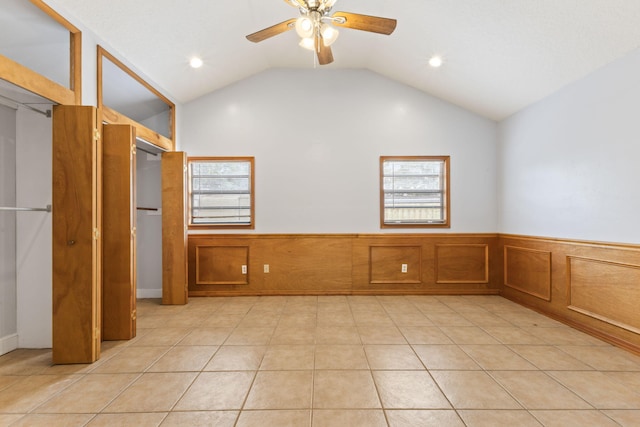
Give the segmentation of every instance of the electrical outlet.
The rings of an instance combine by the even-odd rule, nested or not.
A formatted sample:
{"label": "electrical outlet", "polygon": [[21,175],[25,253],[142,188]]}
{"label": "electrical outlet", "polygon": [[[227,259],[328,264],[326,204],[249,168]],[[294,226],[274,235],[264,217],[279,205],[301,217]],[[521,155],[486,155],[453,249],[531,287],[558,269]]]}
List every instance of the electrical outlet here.
{"label": "electrical outlet", "polygon": [[242,265],[242,274],[246,275],[247,273],[247,267],[246,265]]}
{"label": "electrical outlet", "polygon": [[269,273],[269,264],[264,264],[264,273]]}
{"label": "electrical outlet", "polygon": [[401,272],[403,273],[407,273],[408,269],[408,265],[406,264],[402,264],[401,267]]}

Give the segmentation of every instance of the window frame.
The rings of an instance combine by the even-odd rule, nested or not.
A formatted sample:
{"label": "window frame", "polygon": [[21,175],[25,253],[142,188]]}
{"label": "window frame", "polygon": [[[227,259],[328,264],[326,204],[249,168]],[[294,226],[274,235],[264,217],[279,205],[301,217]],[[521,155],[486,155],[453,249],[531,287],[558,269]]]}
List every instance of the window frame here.
{"label": "window frame", "polygon": [[[450,183],[450,156],[380,156],[379,186],[380,196],[380,228],[451,228],[450,201],[451,186]],[[443,199],[444,203],[442,210],[445,216],[444,222],[437,222],[433,223],[425,222],[399,223],[389,223],[385,222],[384,179],[384,164],[388,161],[440,161],[444,163],[443,191],[444,195]]]}
{"label": "window frame", "polygon": [[[227,156],[228,157],[209,156],[204,157],[188,157],[187,162],[188,186],[188,228],[193,230],[214,229],[255,229],[255,157]],[[231,223],[215,224],[193,224],[192,219],[192,182],[191,164],[195,162],[248,162],[250,165],[250,220],[248,224],[235,224]]]}

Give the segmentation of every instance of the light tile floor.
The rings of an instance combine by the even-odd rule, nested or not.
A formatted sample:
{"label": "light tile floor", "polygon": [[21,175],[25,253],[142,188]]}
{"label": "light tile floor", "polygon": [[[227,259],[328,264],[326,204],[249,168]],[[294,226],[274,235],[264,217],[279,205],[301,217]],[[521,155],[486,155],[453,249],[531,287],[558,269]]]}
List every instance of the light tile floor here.
{"label": "light tile floor", "polygon": [[157,300],[138,301],[138,336],[129,342],[104,342],[100,360],[92,365],[51,366],[51,350],[18,350],[0,357],[0,426],[279,426],[348,427],[403,426],[640,426],[640,358],[496,296],[304,296],[276,297],[192,298],[187,306],[161,306]]}

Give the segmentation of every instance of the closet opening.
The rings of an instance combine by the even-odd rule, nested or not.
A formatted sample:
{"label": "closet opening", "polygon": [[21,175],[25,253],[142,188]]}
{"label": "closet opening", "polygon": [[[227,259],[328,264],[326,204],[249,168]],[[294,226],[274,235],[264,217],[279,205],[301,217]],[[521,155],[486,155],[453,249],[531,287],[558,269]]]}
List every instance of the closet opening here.
{"label": "closet opening", "polygon": [[[162,298],[162,304],[187,304],[186,229],[185,155],[175,151],[175,104],[114,56],[98,45],[98,104],[104,138],[104,213],[105,225],[104,242],[105,246],[103,284],[103,340],[129,339],[135,336],[136,320],[136,298]],[[110,183],[119,186],[120,191],[113,190]]]}
{"label": "closet opening", "polygon": [[[177,154],[184,161],[184,153],[169,152],[137,135],[138,127],[130,124],[102,124],[103,148],[102,174],[103,180],[102,203],[103,213],[102,339],[107,341],[132,339],[137,334],[137,298],[162,298],[163,304],[172,294],[166,292],[165,282],[176,283],[172,273],[177,269],[167,269],[166,258],[176,259],[171,252],[167,255],[167,237],[178,236],[173,230],[177,228],[186,235],[184,203],[179,202],[185,192],[169,191],[178,182],[185,183],[177,176],[167,179],[165,175],[168,167],[175,166],[182,176],[185,172],[184,164],[171,161]],[[182,210],[179,225],[167,224],[166,220],[174,217],[177,209]],[[180,244],[182,252],[186,252],[186,236]],[[187,280],[176,282],[184,288]],[[169,216],[165,215],[168,206]]]}
{"label": "closet opening", "polygon": [[102,198],[103,218],[102,333],[102,340],[127,340],[136,337],[137,327],[136,298],[162,298],[162,227],[161,148],[155,146],[137,135],[137,127],[127,124],[103,124],[103,166],[102,170],[103,184]]}
{"label": "closet opening", "polygon": [[53,102],[4,80],[0,80],[0,355],[18,348],[50,348],[52,344],[52,228],[52,116]]}
{"label": "closet opening", "polygon": [[162,298],[162,196],[161,173],[161,162],[163,150],[139,137],[136,137],[136,154],[136,235],[137,243],[136,248],[137,298]]}

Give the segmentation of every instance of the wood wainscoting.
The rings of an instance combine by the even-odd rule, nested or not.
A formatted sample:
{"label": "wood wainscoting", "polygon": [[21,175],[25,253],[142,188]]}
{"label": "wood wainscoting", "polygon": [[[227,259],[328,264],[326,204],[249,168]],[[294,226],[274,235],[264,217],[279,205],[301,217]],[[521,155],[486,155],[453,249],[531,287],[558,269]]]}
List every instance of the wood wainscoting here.
{"label": "wood wainscoting", "polygon": [[388,234],[191,234],[188,239],[188,296],[281,295],[420,294],[447,295],[498,294],[611,343],[640,354],[640,246],[620,244],[498,234]]}
{"label": "wood wainscoting", "polygon": [[242,234],[191,234],[188,241],[189,277],[189,296],[343,294],[497,294],[500,283],[496,268],[492,268],[492,263],[499,262],[498,234],[391,234]]}
{"label": "wood wainscoting", "polygon": [[640,353],[640,246],[619,244],[509,235],[499,235],[499,251],[504,255],[498,262],[502,263],[501,294],[507,298],[541,312],[579,329],[629,350]]}

